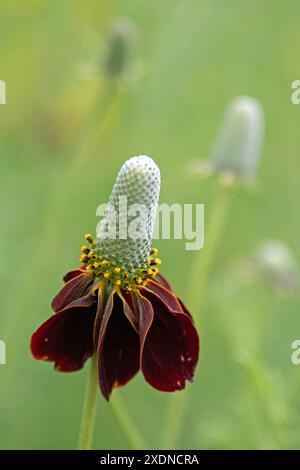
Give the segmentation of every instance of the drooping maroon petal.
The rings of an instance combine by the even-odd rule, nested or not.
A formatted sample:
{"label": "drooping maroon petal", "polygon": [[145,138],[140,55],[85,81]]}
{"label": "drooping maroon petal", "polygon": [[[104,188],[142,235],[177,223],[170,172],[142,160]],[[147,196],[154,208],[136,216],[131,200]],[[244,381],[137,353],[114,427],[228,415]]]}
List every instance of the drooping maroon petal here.
{"label": "drooping maroon petal", "polygon": [[64,282],[66,283],[72,279],[82,274],[82,271],[79,269],[75,269],[66,273],[63,278]]}
{"label": "drooping maroon petal", "polygon": [[181,307],[182,311],[192,319],[191,313],[190,313],[185,305],[181,299],[177,297],[177,301],[178,301]]}
{"label": "drooping maroon petal", "polygon": [[101,280],[95,290],[98,289],[98,293],[94,292],[97,296],[97,308],[95,320],[94,325],[94,330],[93,334],[95,350],[96,349],[97,351],[99,334],[102,321],[105,308],[106,296],[106,285],[105,281]]}
{"label": "drooping maroon petal", "polygon": [[121,298],[114,291],[110,296],[106,305],[103,315],[100,329],[98,347],[98,363],[99,383],[102,394],[108,400],[113,388],[124,385],[134,376],[139,369],[139,337],[123,312],[123,306]]}
{"label": "drooping maroon petal", "polygon": [[88,294],[75,300],[70,303],[63,309],[59,311],[54,313],[53,315],[60,313],[69,311],[75,308],[87,308],[92,307],[93,303],[96,310],[96,302],[94,294],[90,291]]}
{"label": "drooping maroon petal", "polygon": [[180,311],[182,310],[181,305],[173,292],[167,289],[161,285],[156,283],[151,280],[149,280],[146,285],[146,286],[143,290],[145,297],[147,297],[147,292],[150,292],[158,297],[159,297],[159,299],[165,303],[168,308],[176,311]]}
{"label": "drooping maroon petal", "polygon": [[[154,294],[148,291],[145,298],[140,292],[137,296],[140,313],[141,362],[141,369],[147,382],[155,388],[161,391],[172,391],[184,389],[186,380],[192,381],[195,367],[198,361],[199,347],[199,341],[197,332],[191,320],[191,318],[181,311],[176,311],[168,309],[167,305]],[[153,319],[151,323],[151,316]]]}
{"label": "drooping maroon petal", "polygon": [[172,287],[171,286],[165,277],[159,272],[154,276],[153,280],[164,287],[165,288],[171,291],[172,291]]}
{"label": "drooping maroon petal", "polygon": [[132,296],[134,301],[133,303],[137,311],[137,315],[139,318],[139,325],[140,347],[140,367],[141,365],[144,346],[149,330],[153,322],[154,318],[154,311],[151,302],[149,301],[143,296],[139,293],[133,293]]}
{"label": "drooping maroon petal", "polygon": [[51,305],[54,311],[57,312],[61,310],[73,301],[85,295],[88,291],[93,281],[93,276],[94,276],[92,271],[87,271],[69,280],[54,298],[52,301]]}
{"label": "drooping maroon petal", "polygon": [[119,292],[118,290],[118,294],[121,299],[123,303],[123,311],[125,315],[137,333],[139,333],[139,319],[133,307],[131,298],[130,294],[120,290]]}
{"label": "drooping maroon petal", "polygon": [[147,297],[147,291],[150,290],[154,294],[159,297],[160,300],[164,302],[168,308],[178,311],[177,310],[181,311],[187,315],[192,319],[192,317],[190,313],[180,298],[177,297],[173,292],[168,290],[162,286],[150,280],[147,284],[145,289],[143,291],[145,296]]}
{"label": "drooping maroon petal", "polygon": [[[90,297],[87,296],[73,302],[73,307],[68,306],[63,310],[53,315],[36,330],[31,339],[31,352],[36,359],[41,359],[55,362],[55,369],[66,372],[78,370],[82,368],[85,362],[94,353],[93,334],[93,328],[96,311],[96,306],[92,302]],[[77,301],[78,305],[74,306]]]}

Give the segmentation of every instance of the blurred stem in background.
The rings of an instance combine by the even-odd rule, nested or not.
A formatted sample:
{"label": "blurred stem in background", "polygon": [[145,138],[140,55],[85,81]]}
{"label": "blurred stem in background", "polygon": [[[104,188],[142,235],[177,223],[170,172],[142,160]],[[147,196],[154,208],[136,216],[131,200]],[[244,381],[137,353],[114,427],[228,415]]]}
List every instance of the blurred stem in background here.
{"label": "blurred stem in background", "polygon": [[[189,282],[188,305],[194,316],[196,326],[199,327],[209,278],[223,233],[232,192],[232,188],[237,185],[246,185],[252,182],[255,176],[257,164],[259,160],[263,135],[264,119],[261,104],[256,100],[247,96],[235,98],[226,109],[223,121],[214,145],[210,161],[194,164],[193,172],[200,175],[214,175],[218,177],[220,184],[216,190],[214,203],[210,212],[208,229],[205,238],[204,250],[194,257],[194,264]],[[189,390],[175,394],[171,401],[169,410],[167,414],[167,423],[163,443],[166,448],[176,448],[182,430],[187,409]]]}
{"label": "blurred stem in background", "polygon": [[125,438],[128,445],[129,449],[136,450],[142,449],[147,449],[146,445],[143,440],[133,421],[132,420],[130,415],[120,396],[120,392],[115,390],[115,393],[112,397],[110,401],[110,406],[115,418],[117,423]]}
{"label": "blurred stem in background", "polygon": [[232,194],[231,189],[221,185],[218,185],[211,210],[208,209],[210,216],[207,231],[205,235],[205,249],[201,250],[196,253],[189,283],[188,304],[191,311],[194,312],[194,318],[197,328],[200,324],[200,316],[202,312],[205,297],[205,293],[207,286],[207,282],[212,267],[214,263],[217,252],[223,233],[227,214]]}

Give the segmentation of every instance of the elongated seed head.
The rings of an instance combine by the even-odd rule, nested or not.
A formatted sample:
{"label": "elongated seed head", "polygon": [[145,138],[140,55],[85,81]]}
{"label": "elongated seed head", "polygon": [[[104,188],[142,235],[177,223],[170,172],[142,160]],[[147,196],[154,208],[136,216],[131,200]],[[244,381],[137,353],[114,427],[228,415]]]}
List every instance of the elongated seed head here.
{"label": "elongated seed head", "polygon": [[135,272],[147,263],[151,248],[151,244],[159,197],[160,187],[160,170],[150,157],[144,156],[135,156],[126,161],[120,170],[113,188],[106,213],[98,228],[96,243],[96,249],[98,254],[123,270],[131,273]]}

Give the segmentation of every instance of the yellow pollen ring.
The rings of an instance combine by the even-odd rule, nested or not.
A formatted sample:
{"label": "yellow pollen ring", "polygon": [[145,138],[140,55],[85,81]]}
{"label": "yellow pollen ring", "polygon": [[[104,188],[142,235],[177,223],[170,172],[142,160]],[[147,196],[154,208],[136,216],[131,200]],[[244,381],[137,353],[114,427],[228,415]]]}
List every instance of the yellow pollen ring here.
{"label": "yellow pollen ring", "polygon": [[148,279],[153,278],[158,272],[157,266],[161,264],[161,260],[157,257],[158,251],[156,248],[152,248],[149,254],[148,260],[137,270],[134,272],[123,271],[121,267],[111,262],[107,259],[103,259],[97,249],[94,251],[95,247],[95,243],[90,233],[86,233],[85,238],[91,245],[90,249],[86,244],[81,246],[81,251],[80,262],[85,264],[85,269],[89,271],[94,271],[95,277],[104,280],[116,289],[122,289],[128,292],[134,290],[138,291],[141,287],[146,285]]}

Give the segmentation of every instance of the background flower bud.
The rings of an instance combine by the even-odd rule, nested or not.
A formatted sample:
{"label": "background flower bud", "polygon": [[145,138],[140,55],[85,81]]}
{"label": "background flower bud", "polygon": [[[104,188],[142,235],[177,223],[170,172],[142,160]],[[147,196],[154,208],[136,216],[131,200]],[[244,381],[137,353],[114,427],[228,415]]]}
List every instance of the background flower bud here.
{"label": "background flower bud", "polygon": [[133,22],[133,21],[125,17],[121,17],[114,20],[111,26],[107,41],[106,52],[104,59],[104,71],[109,77],[115,80],[121,78],[124,74],[132,58],[133,41],[136,34],[137,28]]}
{"label": "background flower bud", "polygon": [[289,246],[282,242],[277,240],[267,240],[260,245],[257,250],[255,256],[255,260],[260,271],[270,286],[276,289],[283,290],[294,290],[299,284],[300,277],[299,276],[299,267],[295,257]]}
{"label": "background flower bud", "polygon": [[256,99],[246,96],[242,96],[236,98],[229,104],[212,152],[211,161],[212,168],[215,173],[231,176],[233,180],[248,182],[254,178],[258,161],[260,156],[264,130],[264,119],[262,106]]}

